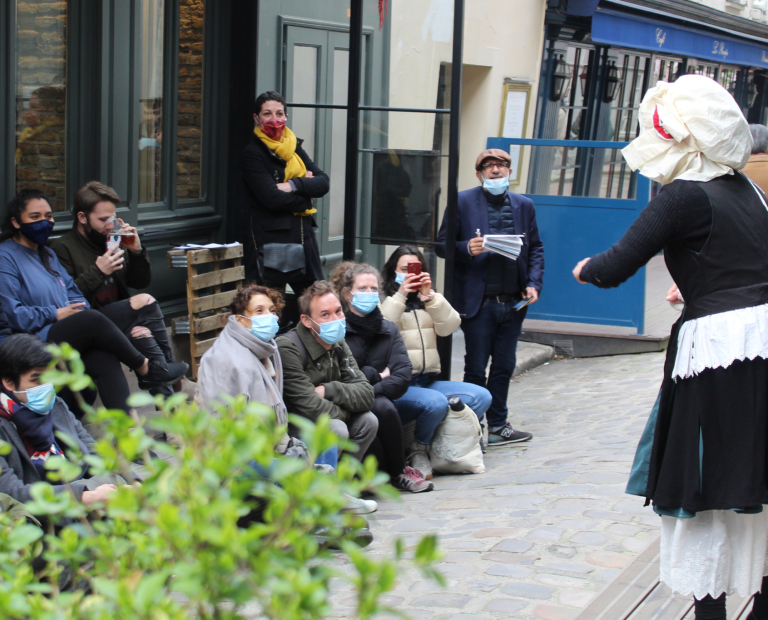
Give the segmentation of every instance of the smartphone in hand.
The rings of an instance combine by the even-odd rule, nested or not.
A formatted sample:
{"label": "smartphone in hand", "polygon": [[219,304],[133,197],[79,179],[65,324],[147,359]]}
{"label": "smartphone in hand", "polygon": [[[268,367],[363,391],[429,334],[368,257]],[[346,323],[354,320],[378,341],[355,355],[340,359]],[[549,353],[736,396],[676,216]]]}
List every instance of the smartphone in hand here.
{"label": "smartphone in hand", "polygon": [[422,271],[422,267],[421,262],[411,262],[407,264],[407,273],[410,274],[421,275]]}

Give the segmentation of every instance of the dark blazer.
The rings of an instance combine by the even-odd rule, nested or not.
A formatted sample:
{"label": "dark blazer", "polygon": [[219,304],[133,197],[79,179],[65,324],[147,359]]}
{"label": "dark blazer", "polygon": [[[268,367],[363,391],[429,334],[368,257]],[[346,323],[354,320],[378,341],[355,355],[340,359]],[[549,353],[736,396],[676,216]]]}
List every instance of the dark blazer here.
{"label": "dark blazer", "polygon": [[[404,395],[410,384],[412,373],[412,366],[403,340],[396,325],[384,318],[380,331],[367,345],[348,320],[345,340],[359,368],[373,386],[375,397],[383,396],[391,400],[397,399]],[[388,378],[382,379],[380,373],[387,367],[391,370]]]}
{"label": "dark blazer", "polygon": [[245,242],[248,248],[259,247],[266,243],[302,243],[301,227],[303,222],[308,267],[307,280],[323,279],[318,247],[314,235],[315,218],[293,215],[312,208],[312,198],[319,198],[328,193],[330,186],[329,177],[309,157],[302,147],[303,140],[298,140],[296,152],[303,161],[308,171],[313,172],[313,178],[292,178],[297,192],[289,193],[277,189],[277,184],[285,181],[285,162],[267,147],[261,139],[254,135],[240,157],[250,210]]}
{"label": "dark blazer", "polygon": [[[10,445],[10,453],[0,457],[0,492],[10,496],[20,502],[25,503],[31,500],[30,491],[31,484],[42,481],[38,470],[32,462],[22,439],[11,420],[0,416],[0,439]],[[49,414],[53,417],[54,433],[64,433],[75,441],[81,453],[86,457],[93,452],[95,441],[70,411],[62,399],[57,397],[55,405]],[[88,486],[81,479],[74,481],[71,485],[78,498]],[[68,488],[64,485],[53,485],[54,492],[64,492]]]}
{"label": "dark blazer", "polygon": [[[97,290],[107,277],[96,265],[96,261],[107,249],[99,246],[73,228],[57,239],[53,240],[50,245],[58,257],[62,265],[88,301],[93,306]],[[118,300],[124,300],[132,297],[129,288],[140,289],[147,288],[152,282],[152,268],[146,249],[143,245],[140,253],[135,253],[124,247],[124,261],[123,268],[112,273],[118,289]]]}
{"label": "dark blazer", "polygon": [[[475,316],[481,307],[484,296],[488,265],[489,253],[485,252],[474,257],[470,256],[468,249],[469,241],[475,237],[478,229],[482,235],[490,234],[488,205],[484,190],[480,186],[458,193],[458,203],[454,282],[454,298],[453,305],[463,318],[470,319]],[[525,234],[523,247],[517,260],[520,289],[532,287],[541,293],[544,270],[544,247],[540,238],[536,220],[534,204],[530,199],[521,195],[509,192],[510,201],[512,205],[516,234]],[[444,216],[438,236],[437,255],[445,259],[446,221]]]}

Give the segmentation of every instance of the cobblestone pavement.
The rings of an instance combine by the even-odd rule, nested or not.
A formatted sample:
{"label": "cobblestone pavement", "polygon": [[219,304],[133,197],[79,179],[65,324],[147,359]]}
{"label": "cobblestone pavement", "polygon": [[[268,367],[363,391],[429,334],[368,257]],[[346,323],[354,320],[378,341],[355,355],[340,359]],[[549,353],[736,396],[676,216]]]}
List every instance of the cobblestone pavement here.
{"label": "cobblestone pavement", "polygon": [[[636,444],[659,389],[664,353],[645,354],[575,360],[557,360],[514,379],[510,392],[511,422],[535,434],[531,443],[491,448],[486,455],[486,473],[481,475],[436,477],[434,493],[402,496],[402,502],[381,502],[379,511],[369,517],[376,540],[368,549],[374,555],[388,552],[397,536],[412,544],[424,532],[438,532],[445,556],[439,566],[450,586],[444,591],[411,568],[400,575],[397,587],[384,601],[417,620],[472,620],[506,618],[564,620],[575,617],[658,533],[660,521],[640,499],[623,493]],[[354,600],[349,592],[339,591],[334,597],[335,617],[354,617]]]}

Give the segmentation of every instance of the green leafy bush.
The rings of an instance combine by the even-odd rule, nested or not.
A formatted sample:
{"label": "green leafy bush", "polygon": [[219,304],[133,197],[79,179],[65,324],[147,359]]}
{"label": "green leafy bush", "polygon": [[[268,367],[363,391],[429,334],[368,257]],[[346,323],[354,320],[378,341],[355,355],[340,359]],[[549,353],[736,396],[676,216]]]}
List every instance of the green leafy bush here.
{"label": "green leafy bush", "polygon": [[[88,414],[104,431],[94,454],[83,458],[68,441],[68,458],[50,458],[48,464],[53,476],[65,483],[76,478],[84,461],[94,474],[118,474],[128,481],[95,513],[66,493],[56,495],[46,482],[34,485],[28,510],[41,517],[43,528],[22,519],[14,521],[8,513],[0,514],[0,618],[43,620],[173,620],[191,618],[223,620],[242,618],[247,604],[250,616],[286,620],[320,619],[331,611],[329,600],[331,579],[346,580],[356,596],[359,619],[387,610],[378,603],[380,595],[394,588],[399,563],[406,560],[420,566],[427,576],[443,582],[431,566],[439,554],[434,536],[423,537],[411,555],[398,540],[388,558],[376,561],[354,543],[350,529],[361,526],[361,518],[339,513],[345,502],[342,491],[358,496],[364,488],[391,495],[371,458],[362,465],[344,456],[335,476],[320,473],[299,458],[277,458],[273,448],[285,430],[276,426],[272,410],[237,397],[221,407],[218,418],[177,396],[165,400],[138,393],[131,398],[133,407],[154,402],[162,414],[152,425],[178,437],[180,447],[157,442],[123,412],[101,409]],[[65,345],[54,350],[60,365],[46,374],[44,380],[79,390],[91,384],[77,353]],[[325,418],[314,425],[298,419],[313,458],[337,442]],[[132,477],[130,463],[142,457],[149,476],[140,484]],[[263,518],[240,528],[237,522],[260,505]],[[270,471],[275,484],[255,475],[252,463]],[[321,527],[337,553],[313,536]],[[352,571],[340,571],[337,552],[348,558]],[[151,451],[175,457],[175,462],[151,457]],[[60,588],[66,577],[76,587]]]}

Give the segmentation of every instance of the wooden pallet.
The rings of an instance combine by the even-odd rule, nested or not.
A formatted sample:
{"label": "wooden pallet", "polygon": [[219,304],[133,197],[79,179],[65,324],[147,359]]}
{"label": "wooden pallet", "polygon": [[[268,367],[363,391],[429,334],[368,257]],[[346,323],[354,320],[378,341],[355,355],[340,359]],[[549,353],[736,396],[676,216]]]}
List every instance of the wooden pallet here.
{"label": "wooden pallet", "polygon": [[[205,352],[211,347],[225,325],[230,315],[228,309],[238,289],[244,284],[245,268],[242,264],[243,244],[234,247],[194,250],[172,250],[168,252],[168,265],[174,267],[180,267],[184,263],[182,256],[186,253],[188,318],[173,324],[175,333],[189,333],[193,379],[197,380],[200,361]],[[185,328],[183,332],[175,327],[183,322]]]}
{"label": "wooden pallet", "polygon": [[[577,616],[575,620],[694,620],[693,601],[691,597],[684,597],[674,592],[659,580],[659,557],[660,541],[658,537],[642,552]],[[729,620],[744,620],[750,611],[752,597],[742,598],[737,593],[727,597],[727,616]]]}

